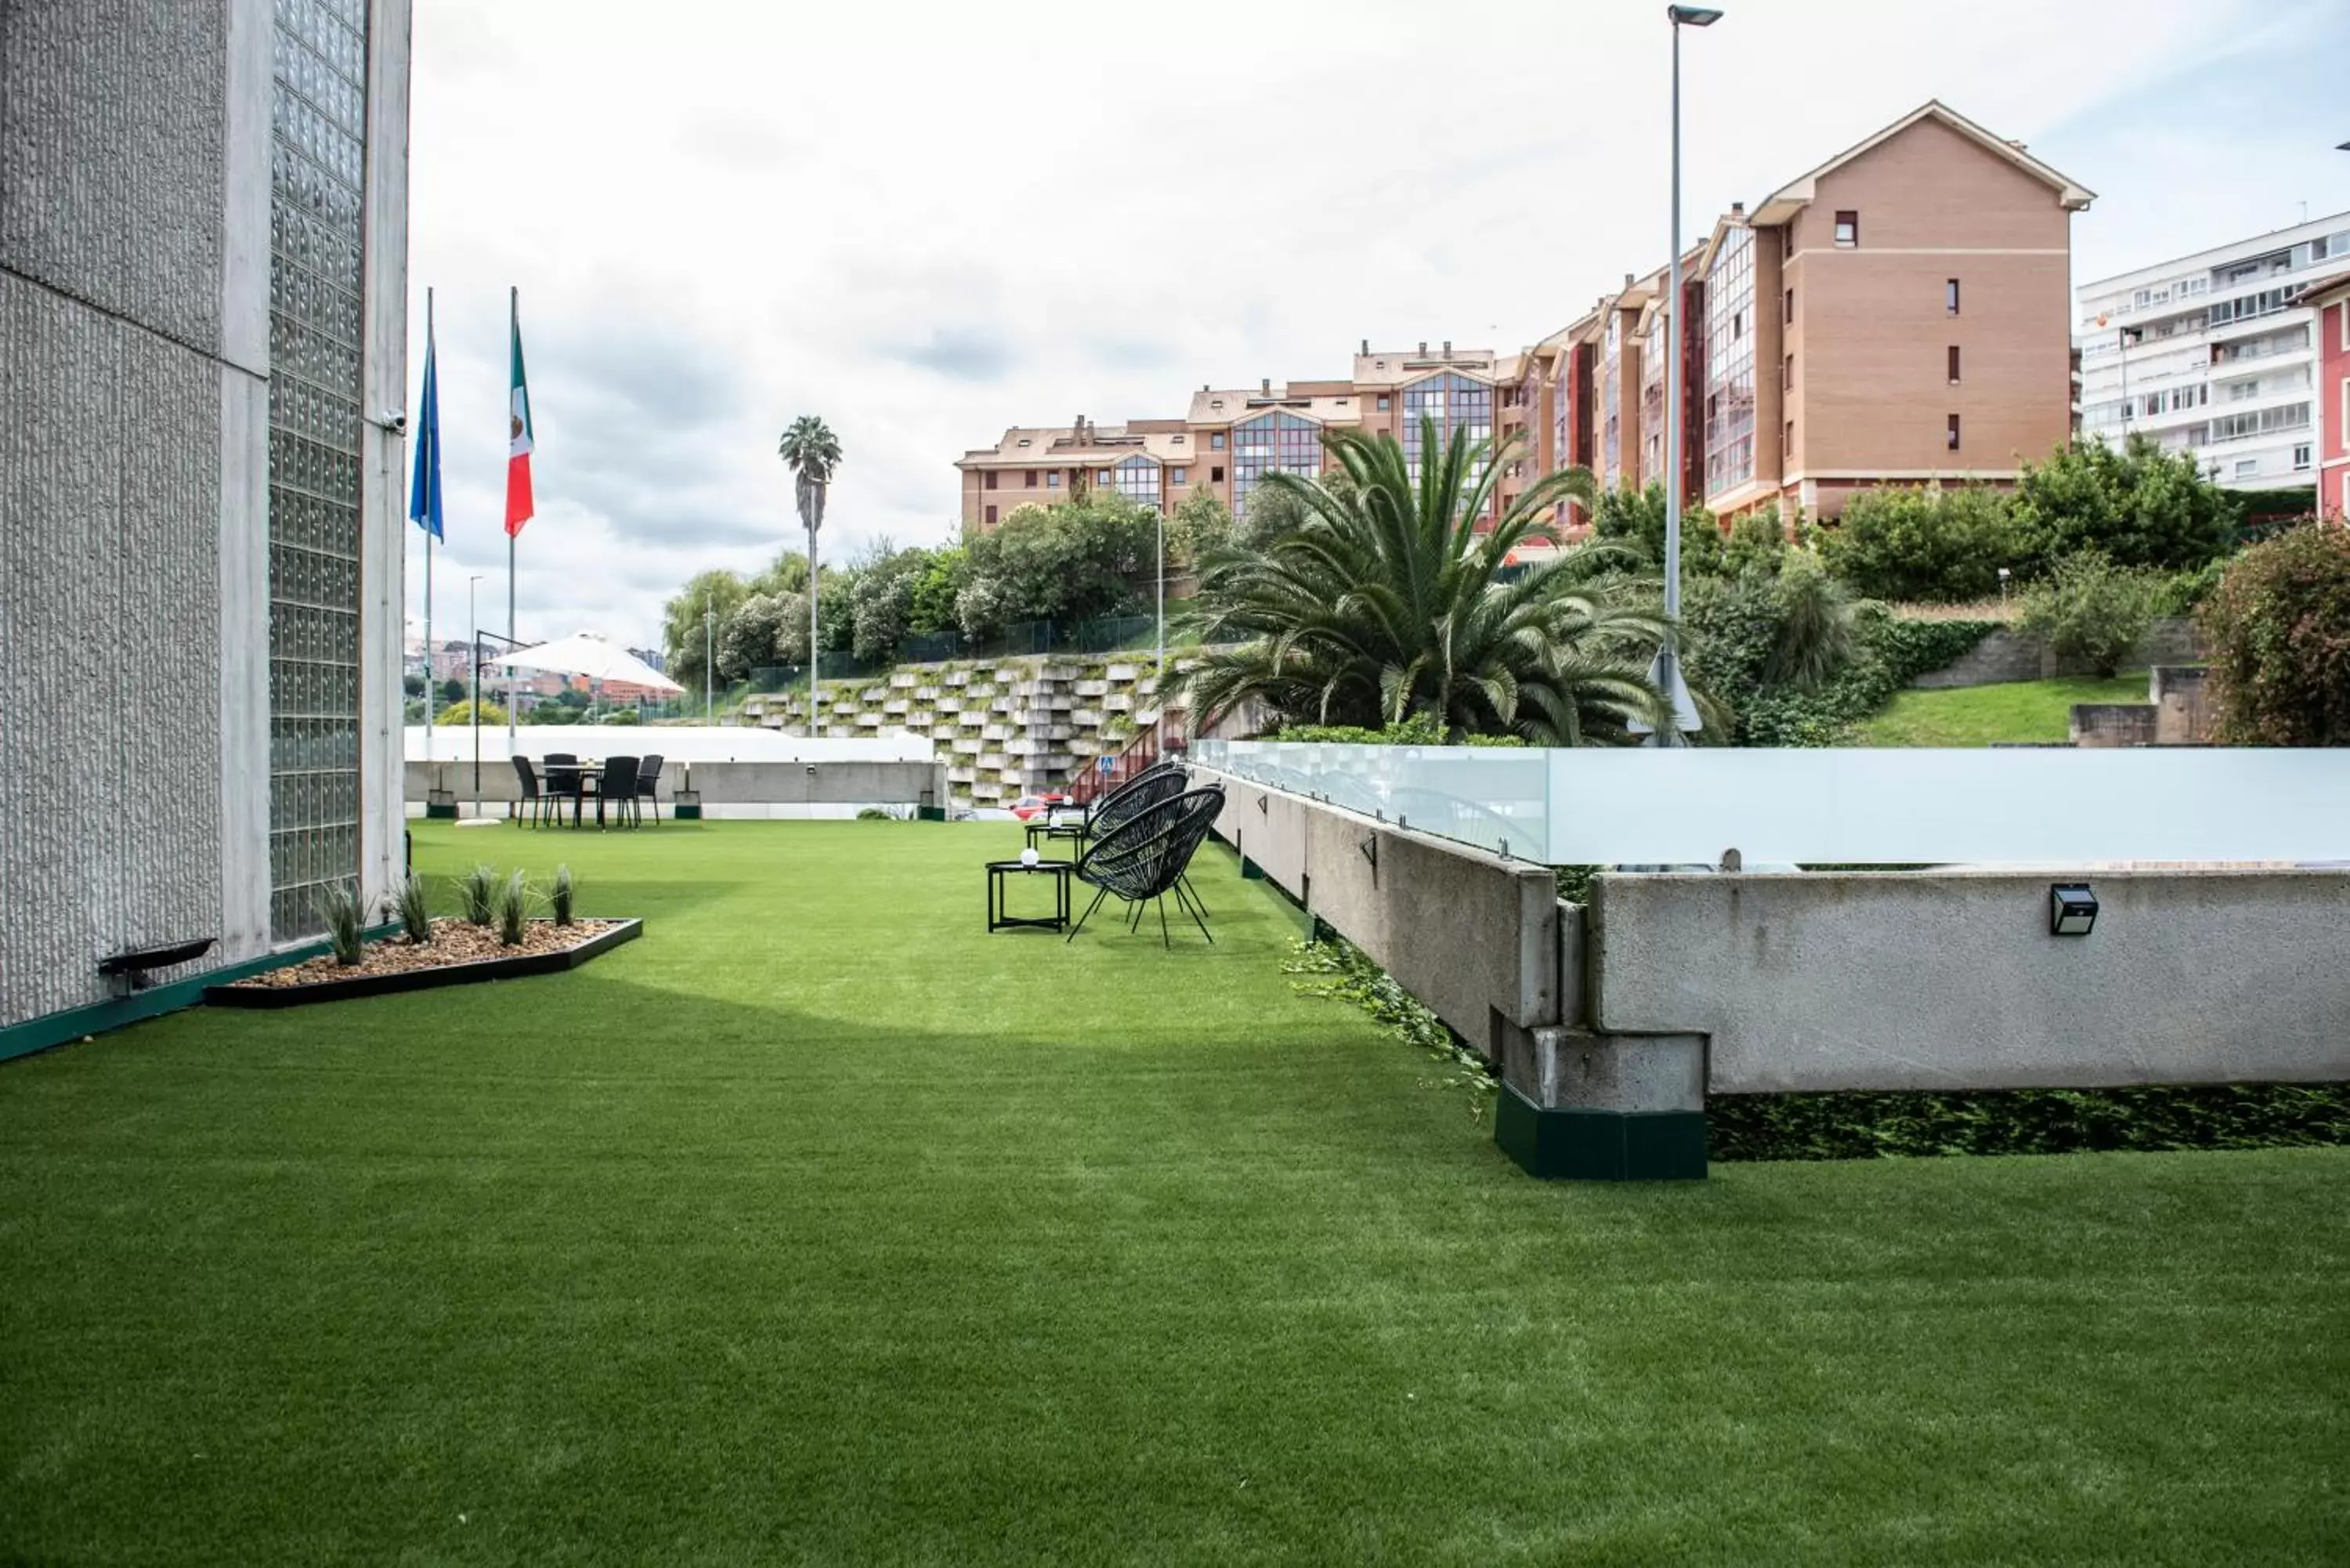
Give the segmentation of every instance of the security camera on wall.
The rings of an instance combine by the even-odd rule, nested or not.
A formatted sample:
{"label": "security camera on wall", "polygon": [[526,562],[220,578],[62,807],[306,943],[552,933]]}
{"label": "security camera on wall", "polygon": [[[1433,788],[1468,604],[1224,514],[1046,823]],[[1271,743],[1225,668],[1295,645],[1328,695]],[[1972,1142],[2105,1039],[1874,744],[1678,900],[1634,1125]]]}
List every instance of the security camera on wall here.
{"label": "security camera on wall", "polygon": [[396,436],[405,437],[406,417],[403,410],[385,410],[378,416],[378,424],[384,430]]}

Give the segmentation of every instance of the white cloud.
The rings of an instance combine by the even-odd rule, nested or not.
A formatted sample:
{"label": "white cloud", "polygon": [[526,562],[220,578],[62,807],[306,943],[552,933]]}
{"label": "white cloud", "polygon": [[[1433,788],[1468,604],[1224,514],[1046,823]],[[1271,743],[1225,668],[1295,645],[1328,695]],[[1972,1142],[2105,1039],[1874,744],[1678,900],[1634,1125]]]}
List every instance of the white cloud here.
{"label": "white cloud", "polygon": [[[413,33],[411,366],[421,365],[423,287],[437,287],[451,535],[440,569],[440,628],[457,626],[466,575],[484,572],[483,605],[503,600],[506,286],[520,286],[536,416],[540,514],[520,543],[524,633],[598,627],[632,641],[654,637],[660,599],[694,570],[754,566],[799,539],[775,436],[797,413],[826,416],[847,451],[827,523],[828,556],[885,534],[904,544],[949,538],[958,506],[952,459],[1013,423],[1179,413],[1190,387],[1342,374],[1357,338],[1516,347],[1571,319],[1618,275],[1665,256],[1666,35],[1658,4],[1271,5],[1211,0],[1180,8],[1027,2],[829,7],[689,0],[417,0]],[[1930,96],[2022,138],[2092,117],[2126,88],[2205,58],[2249,8],[2209,0],[2054,6],[2045,0],[1746,0],[1716,28],[1684,39],[1689,225],[1773,188]],[[411,609],[421,610],[421,551],[411,551]],[[2066,167],[2101,190],[2108,171]]]}

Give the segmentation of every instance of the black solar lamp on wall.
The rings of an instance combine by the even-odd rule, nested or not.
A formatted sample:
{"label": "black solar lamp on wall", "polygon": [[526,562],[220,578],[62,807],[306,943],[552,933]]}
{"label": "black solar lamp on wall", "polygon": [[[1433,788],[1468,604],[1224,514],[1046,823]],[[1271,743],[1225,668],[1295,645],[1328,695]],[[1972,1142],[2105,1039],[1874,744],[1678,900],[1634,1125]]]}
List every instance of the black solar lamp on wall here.
{"label": "black solar lamp on wall", "polygon": [[2052,935],[2063,937],[2085,937],[2091,933],[2099,911],[2099,902],[2091,887],[2079,884],[2060,884],[2052,886],[2050,893],[2050,930]]}

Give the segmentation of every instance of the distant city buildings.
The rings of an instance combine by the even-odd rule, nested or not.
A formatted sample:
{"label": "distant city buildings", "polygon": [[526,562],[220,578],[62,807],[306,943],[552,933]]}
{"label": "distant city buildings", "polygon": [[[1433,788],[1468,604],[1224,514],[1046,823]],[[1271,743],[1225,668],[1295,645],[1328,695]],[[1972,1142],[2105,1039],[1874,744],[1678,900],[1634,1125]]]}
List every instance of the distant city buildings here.
{"label": "distant city buildings", "polygon": [[2012,482],[2021,465],[2064,443],[2072,430],[2070,222],[2094,194],[2008,140],[1932,101],[1771,193],[1752,211],[1736,204],[1683,259],[1684,416],[1679,452],[1667,452],[1668,269],[1636,272],[1569,326],[1514,355],[1421,343],[1409,352],[1359,348],[1348,378],[1194,392],[1182,418],[1015,430],[961,459],[964,527],[984,531],[1023,504],[1053,504],[1099,484],[1166,510],[1204,487],[1241,515],[1266,473],[1320,472],[1322,432],[1336,426],[1394,434],[1417,462],[1421,415],[1476,437],[1517,436],[1496,488],[1502,507],[1557,467],[1581,463],[1607,488],[1648,485],[1680,463],[1687,499],[1726,517],[1771,505],[1833,516],[1856,490],[1882,483]]}
{"label": "distant city buildings", "polygon": [[2314,311],[2303,294],[2312,281],[2338,273],[2350,259],[2350,213],[2340,213],[2086,284],[2078,292],[2074,318],[2081,360],[2081,433],[2120,444],[2127,435],[2145,434],[2168,451],[2192,452],[2218,483],[2248,491],[2311,486],[2316,480],[2318,348]]}

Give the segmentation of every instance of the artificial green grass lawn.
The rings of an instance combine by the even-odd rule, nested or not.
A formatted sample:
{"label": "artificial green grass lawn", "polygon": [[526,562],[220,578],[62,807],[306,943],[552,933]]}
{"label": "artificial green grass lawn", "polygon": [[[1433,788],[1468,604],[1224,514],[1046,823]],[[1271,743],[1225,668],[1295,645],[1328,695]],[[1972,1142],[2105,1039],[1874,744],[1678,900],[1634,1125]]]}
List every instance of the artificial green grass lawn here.
{"label": "artificial green grass lawn", "polygon": [[2074,703],[2145,703],[2147,700],[2147,675],[2143,670],[2107,680],[2088,677],[1996,684],[1970,688],[1900,691],[1887,709],[1856,728],[1853,744],[1880,747],[1980,747],[2000,742],[2062,742],[2069,739],[2070,710]]}
{"label": "artificial green grass lawn", "polygon": [[46,1563],[2338,1563],[2350,1554],[2349,1150],[1730,1166],[1701,1185],[1543,1185],[1517,1173],[1427,1062],[1338,1002],[1297,997],[1278,968],[1296,917],[1212,850],[1199,875],[1220,945],[1099,920],[1077,940],[983,932],[981,862],[1017,846],[1005,825],[672,824],[627,836],[417,826],[420,869],[570,859],[588,912],[644,914],[649,934],[576,974],[268,1014],[198,1011],[0,1067],[0,1559]]}

